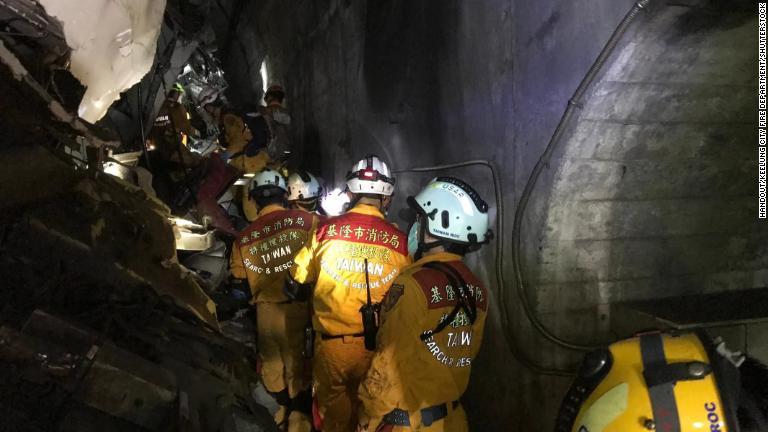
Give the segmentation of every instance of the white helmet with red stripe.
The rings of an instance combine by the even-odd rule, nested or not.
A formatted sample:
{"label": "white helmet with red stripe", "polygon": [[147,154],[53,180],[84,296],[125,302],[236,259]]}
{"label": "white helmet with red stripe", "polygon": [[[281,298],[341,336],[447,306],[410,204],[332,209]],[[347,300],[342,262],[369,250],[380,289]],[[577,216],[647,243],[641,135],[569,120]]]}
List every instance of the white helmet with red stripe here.
{"label": "white helmet with red stripe", "polygon": [[358,194],[369,194],[391,196],[394,191],[395,180],[392,176],[388,166],[377,155],[368,155],[357,163],[347,175],[347,186],[350,192]]}

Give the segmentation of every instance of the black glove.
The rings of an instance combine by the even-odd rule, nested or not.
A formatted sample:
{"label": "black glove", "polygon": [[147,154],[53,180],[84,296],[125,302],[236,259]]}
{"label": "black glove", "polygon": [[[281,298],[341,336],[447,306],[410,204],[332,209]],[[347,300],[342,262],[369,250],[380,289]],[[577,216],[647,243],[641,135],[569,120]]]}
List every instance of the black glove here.
{"label": "black glove", "polygon": [[311,292],[311,284],[302,284],[296,281],[289,276],[286,281],[284,288],[284,294],[290,299],[294,301],[304,302],[308,300]]}
{"label": "black glove", "polygon": [[217,318],[221,321],[225,321],[231,319],[235,314],[239,310],[247,307],[252,297],[251,292],[246,280],[240,279],[232,279],[225,290],[213,293],[211,297],[216,304]]}

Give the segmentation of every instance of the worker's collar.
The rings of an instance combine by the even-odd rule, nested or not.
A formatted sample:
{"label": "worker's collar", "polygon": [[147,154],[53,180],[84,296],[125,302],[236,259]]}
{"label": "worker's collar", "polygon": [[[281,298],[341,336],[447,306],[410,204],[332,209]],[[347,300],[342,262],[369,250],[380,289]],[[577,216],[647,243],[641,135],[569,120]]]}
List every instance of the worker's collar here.
{"label": "worker's collar", "polygon": [[263,208],[259,211],[258,216],[260,217],[265,215],[276,211],[285,210],[285,209],[286,208],[279,204],[269,204]]}
{"label": "worker's collar", "polygon": [[453,253],[443,251],[430,254],[424,256],[415,262],[409,267],[421,267],[427,263],[432,262],[442,262],[461,261],[464,259],[461,255]]}
{"label": "worker's collar", "polygon": [[384,217],[382,212],[376,206],[362,203],[357,203],[353,208],[348,211],[350,213],[355,213],[374,216],[378,217],[383,219]]}

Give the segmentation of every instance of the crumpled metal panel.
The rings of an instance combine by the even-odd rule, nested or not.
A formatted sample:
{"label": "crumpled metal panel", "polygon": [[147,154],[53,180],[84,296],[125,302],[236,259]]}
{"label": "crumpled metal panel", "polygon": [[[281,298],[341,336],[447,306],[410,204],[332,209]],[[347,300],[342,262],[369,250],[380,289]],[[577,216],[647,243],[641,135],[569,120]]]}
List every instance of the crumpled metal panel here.
{"label": "crumpled metal panel", "polygon": [[216,237],[214,231],[205,229],[203,226],[181,218],[173,217],[171,220],[177,250],[196,251],[204,251],[212,247],[216,241]]}
{"label": "crumpled metal panel", "polygon": [[0,362],[5,362],[23,365],[33,365],[39,367],[41,371],[49,375],[64,377],[70,376],[80,363],[80,357],[57,345],[45,340],[32,336],[23,334],[9,327],[3,326],[0,330]]}
{"label": "crumpled metal panel", "polygon": [[0,327],[0,361],[22,366],[26,372],[26,379],[41,383],[52,379],[58,381],[66,392],[77,396],[79,401],[99,411],[151,430],[159,430],[167,425],[174,410],[177,393],[176,377],[169,371],[128,351],[119,348],[109,343],[94,346],[95,335],[66,321],[41,311],[35,311],[25,325],[22,333],[8,327]]}
{"label": "crumpled metal panel", "polygon": [[81,327],[75,325],[70,322],[41,310],[36,309],[29,317],[22,328],[22,332],[28,335],[47,340],[55,341],[57,345],[74,353],[86,353],[98,342],[98,335]]}
{"label": "crumpled metal panel", "polygon": [[87,88],[78,111],[79,116],[93,124],[104,116],[112,103],[119,98],[120,93],[136,84],[150,69],[154,60],[158,35],[160,31],[166,4],[166,0],[133,0],[127,1],[105,0],[79,0],[75,3],[58,0],[38,0],[49,14],[61,22],[67,43],[72,48],[70,71]]}
{"label": "crumpled metal panel", "polygon": [[134,354],[116,347],[108,343],[100,348],[84,380],[82,394],[83,402],[94,408],[153,430],[159,430],[169,422],[168,413],[173,412],[177,391],[176,377],[165,369]]}
{"label": "crumpled metal panel", "polygon": [[[15,209],[25,207],[26,213],[11,230],[4,247],[31,260],[40,260],[39,267],[56,266],[63,261],[69,261],[75,266],[91,265],[90,273],[94,278],[124,288],[143,286],[154,290],[162,297],[169,297],[178,305],[186,309],[213,328],[218,328],[215,312],[215,305],[201,288],[192,274],[180,265],[176,259],[175,240],[169,220],[170,213],[167,207],[159,201],[148,196],[140,189],[106,174],[95,172],[91,178],[85,171],[73,169],[47,149],[17,145],[9,148],[0,148],[0,163],[7,168],[0,173],[0,206],[8,216]],[[38,108],[37,115],[18,117],[30,123],[23,125],[23,131],[40,133],[41,128],[61,136],[82,133],[93,146],[103,145],[83,123],[64,111],[29,75],[13,54],[0,43],[0,76],[10,73],[17,80],[0,82],[30,99],[24,106],[32,105]],[[18,125],[9,125],[9,130],[15,130]],[[65,123],[54,122],[52,118]]]}
{"label": "crumpled metal panel", "polygon": [[[110,308],[109,314],[113,323],[97,333],[92,327],[40,310],[32,311],[20,332],[10,327],[0,327],[0,414],[11,415],[11,423],[0,423],[12,430],[17,425],[25,425],[24,430],[44,431],[55,430],[84,432],[105,430],[116,431],[175,430],[191,432],[238,431],[277,432],[272,415],[252,398],[251,391],[259,379],[249,360],[252,354],[236,343],[191,322],[182,321],[173,316],[128,305]],[[51,415],[37,415],[34,428],[29,428],[25,416],[44,403]],[[90,322],[99,323],[103,320],[88,316]],[[18,400],[23,403],[6,404],[10,400]]]}
{"label": "crumpled metal panel", "polygon": [[77,405],[66,412],[57,427],[56,432],[103,432],[107,431],[112,432],[150,432],[151,430],[122,419],[116,418],[108,414],[85,405]]}
{"label": "crumpled metal panel", "polygon": [[[74,142],[76,136],[83,138],[90,146],[118,145],[109,137],[104,137],[96,133],[97,128],[83,121],[77,116],[67,111],[61,103],[51,97],[43,87],[29,72],[19,59],[4,43],[0,40],[0,89],[4,97],[0,101],[0,106],[3,110],[4,117],[10,115],[11,119],[19,122],[3,129],[9,131],[22,131],[24,135],[37,137],[44,131],[67,141]],[[5,126],[6,117],[2,118],[0,125]],[[16,140],[9,140],[10,144]]]}
{"label": "crumpled metal panel", "polygon": [[[81,171],[71,180],[69,189],[55,191],[54,195],[33,203],[25,202],[25,216],[9,228],[2,248],[13,251],[15,256],[36,262],[38,268],[58,268],[65,264],[70,271],[87,274],[88,278],[113,286],[117,293],[124,292],[126,296],[132,290],[152,290],[162,299],[169,299],[204,322],[211,328],[218,329],[214,304],[197,282],[194,274],[179,264],[176,255],[174,234],[169,221],[170,213],[166,206],[147,195],[138,188],[106,174],[91,178]],[[0,180],[13,184],[38,183],[37,178],[57,178],[43,173],[29,173],[29,178],[6,179],[0,173]],[[39,158],[54,157],[44,152],[34,152]]]}

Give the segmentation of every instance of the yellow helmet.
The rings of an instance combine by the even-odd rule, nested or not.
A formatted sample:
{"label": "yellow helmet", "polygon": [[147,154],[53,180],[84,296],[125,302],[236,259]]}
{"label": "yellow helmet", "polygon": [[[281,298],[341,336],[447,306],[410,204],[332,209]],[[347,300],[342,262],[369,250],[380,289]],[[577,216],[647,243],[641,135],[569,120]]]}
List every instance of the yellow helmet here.
{"label": "yellow helmet", "polygon": [[739,367],[746,359],[742,354],[728,351],[720,340],[713,340],[704,333],[665,333],[653,332],[617,342],[605,349],[592,352],[585,357],[578,374],[561,406],[559,417],[555,428],[556,432],[645,432],[653,430],[663,432],[746,432],[738,425],[739,397],[741,389]]}

